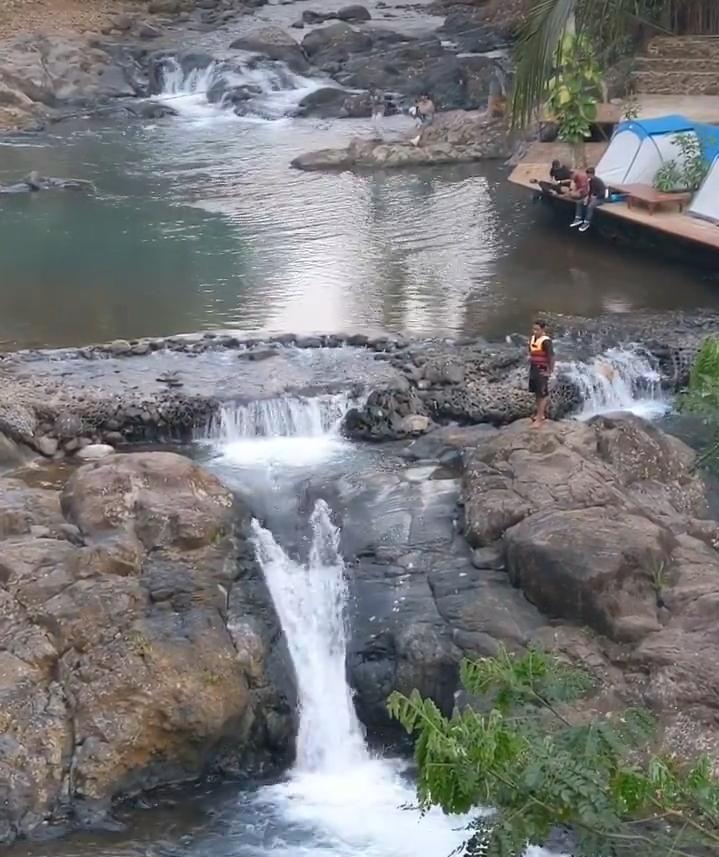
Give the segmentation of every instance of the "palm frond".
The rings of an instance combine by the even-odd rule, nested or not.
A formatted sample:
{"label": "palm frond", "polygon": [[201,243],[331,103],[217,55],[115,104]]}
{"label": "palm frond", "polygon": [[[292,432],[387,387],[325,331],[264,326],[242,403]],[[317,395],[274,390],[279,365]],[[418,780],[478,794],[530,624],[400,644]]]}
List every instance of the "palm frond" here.
{"label": "palm frond", "polygon": [[578,0],[537,0],[520,32],[518,43],[515,50],[516,58],[516,68],[512,104],[513,123],[518,126],[524,126],[530,122],[533,114],[542,101],[554,67],[559,46],[569,23],[575,12]]}
{"label": "palm frond", "polygon": [[544,102],[548,83],[558,62],[558,55],[562,40],[570,22],[574,20],[576,32],[588,36],[600,61],[607,61],[607,55],[630,31],[639,22],[654,27],[658,32],[663,30],[648,12],[650,4],[637,0],[535,0],[521,29],[515,51],[515,64],[516,68],[512,104],[512,119],[514,127],[524,127],[531,121],[535,112]]}

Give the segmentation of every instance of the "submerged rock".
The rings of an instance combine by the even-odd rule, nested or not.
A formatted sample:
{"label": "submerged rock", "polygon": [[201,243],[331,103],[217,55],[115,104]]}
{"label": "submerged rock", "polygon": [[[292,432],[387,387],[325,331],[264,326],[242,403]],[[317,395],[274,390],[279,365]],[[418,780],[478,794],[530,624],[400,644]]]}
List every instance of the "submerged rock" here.
{"label": "submerged rock", "polygon": [[0,195],[7,194],[25,193],[50,190],[69,190],[93,193],[97,190],[91,181],[80,179],[64,179],[41,176],[38,172],[34,171],[21,181],[15,184],[6,186],[0,186]]}

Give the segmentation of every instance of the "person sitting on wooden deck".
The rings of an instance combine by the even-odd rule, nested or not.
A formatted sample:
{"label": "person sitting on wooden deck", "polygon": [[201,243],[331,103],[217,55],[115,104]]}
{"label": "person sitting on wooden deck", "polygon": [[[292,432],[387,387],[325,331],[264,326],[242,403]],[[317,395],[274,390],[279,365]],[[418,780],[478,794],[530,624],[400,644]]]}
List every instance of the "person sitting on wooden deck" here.
{"label": "person sitting on wooden deck", "polygon": [[[561,195],[566,191],[570,189],[572,181],[572,170],[557,159],[552,161],[549,173],[550,181],[533,179],[530,180],[532,184],[537,184],[540,189],[543,193],[549,193]],[[534,196],[536,201],[541,199],[541,193]]]}
{"label": "person sitting on wooden deck", "polygon": [[590,227],[596,208],[606,200],[607,192],[604,182],[596,175],[594,167],[588,167],[586,173],[588,180],[587,193],[585,197],[577,200],[574,221],[570,224],[570,228],[579,227],[579,232],[586,232]]}

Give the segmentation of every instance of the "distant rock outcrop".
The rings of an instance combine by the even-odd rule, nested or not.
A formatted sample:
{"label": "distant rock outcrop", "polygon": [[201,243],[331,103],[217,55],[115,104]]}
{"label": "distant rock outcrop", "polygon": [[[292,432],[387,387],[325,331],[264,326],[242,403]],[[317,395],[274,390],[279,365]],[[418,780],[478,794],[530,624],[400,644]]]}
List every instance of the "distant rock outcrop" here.
{"label": "distant rock outcrop", "polygon": [[438,115],[434,125],[417,132],[415,142],[409,140],[386,142],[376,139],[354,139],[346,148],[321,150],[301,155],[292,162],[293,167],[304,171],[361,168],[391,168],[408,166],[448,164],[494,159],[506,159],[510,153],[509,135],[504,120],[494,118],[484,113],[454,111]]}

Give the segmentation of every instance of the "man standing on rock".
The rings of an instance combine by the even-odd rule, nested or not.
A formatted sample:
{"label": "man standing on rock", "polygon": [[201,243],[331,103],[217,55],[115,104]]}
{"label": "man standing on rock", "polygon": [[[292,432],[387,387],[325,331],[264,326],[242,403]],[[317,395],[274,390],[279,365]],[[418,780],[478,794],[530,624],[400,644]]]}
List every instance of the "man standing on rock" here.
{"label": "man standing on rock", "polygon": [[546,333],[546,323],[541,320],[536,320],[533,325],[532,332],[529,342],[529,359],[530,363],[529,376],[529,390],[536,398],[536,407],[532,422],[536,428],[545,423],[549,392],[549,380],[554,368],[554,356],[552,340]]}

